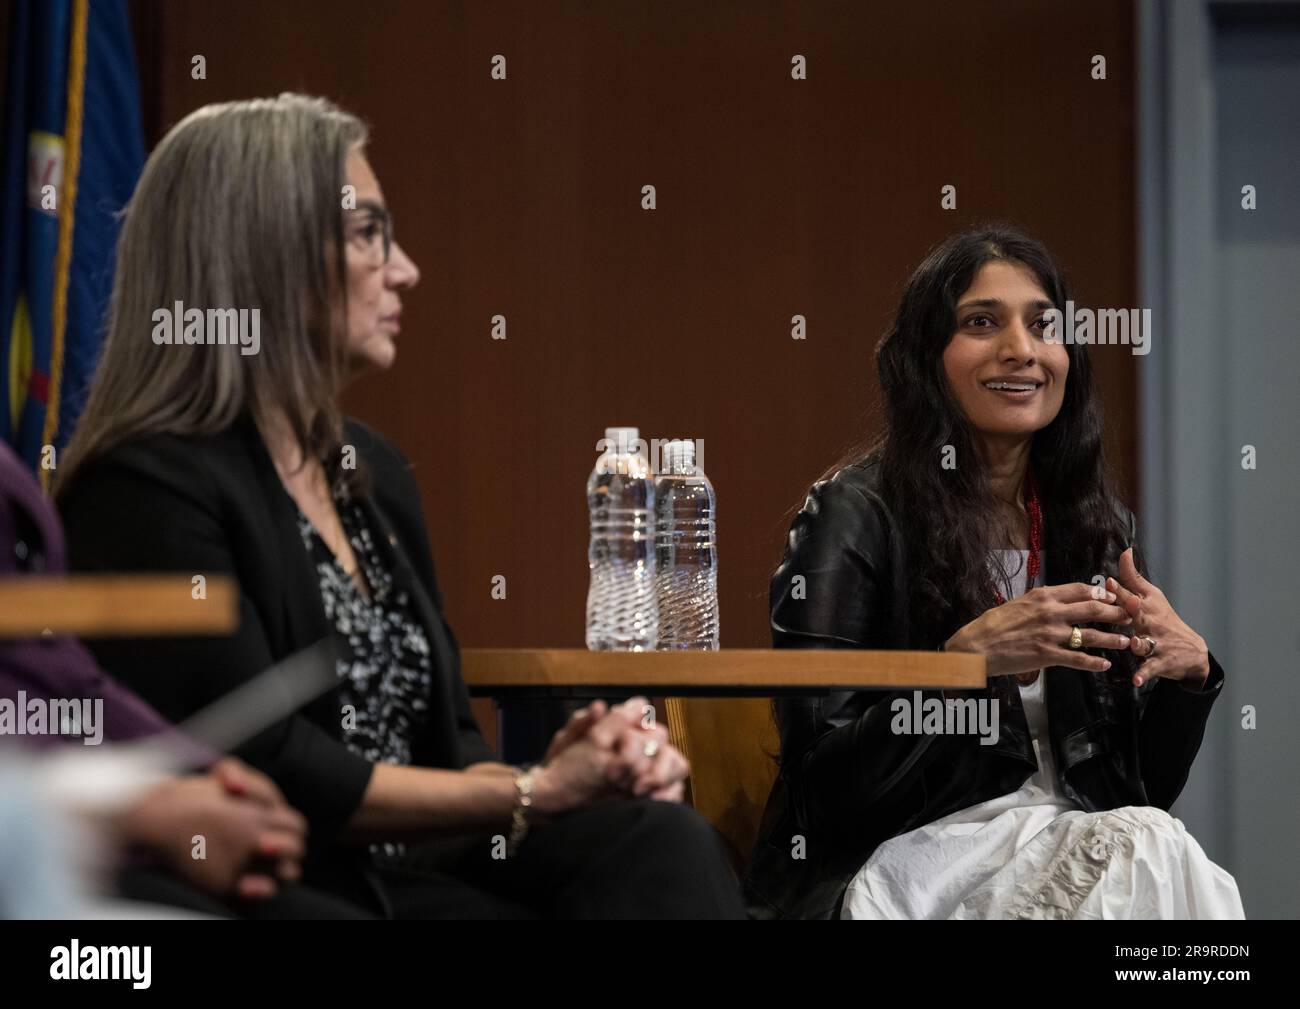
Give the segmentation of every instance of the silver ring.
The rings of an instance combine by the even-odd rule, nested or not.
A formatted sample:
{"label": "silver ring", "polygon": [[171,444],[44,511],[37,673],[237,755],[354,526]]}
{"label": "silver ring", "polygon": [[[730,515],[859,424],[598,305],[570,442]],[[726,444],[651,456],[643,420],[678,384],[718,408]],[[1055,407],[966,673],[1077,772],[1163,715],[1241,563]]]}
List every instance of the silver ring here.
{"label": "silver ring", "polygon": [[1147,650],[1142,657],[1147,658],[1154,654],[1157,648],[1157,641],[1152,637],[1148,635],[1142,635],[1138,638],[1147,644]]}
{"label": "silver ring", "polygon": [[659,741],[652,739],[645,743],[643,750],[644,756],[648,758],[654,758],[659,751]]}

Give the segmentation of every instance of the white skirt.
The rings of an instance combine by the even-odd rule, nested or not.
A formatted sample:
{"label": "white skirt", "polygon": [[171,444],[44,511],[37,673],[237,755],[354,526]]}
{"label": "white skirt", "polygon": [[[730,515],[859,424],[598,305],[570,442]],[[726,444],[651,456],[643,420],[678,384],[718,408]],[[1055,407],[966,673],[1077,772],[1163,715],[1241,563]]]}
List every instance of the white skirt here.
{"label": "white skirt", "polygon": [[[1061,791],[1051,748],[1039,745],[1049,737],[1044,671],[1030,684],[1017,687],[1030,730],[1038,769],[1019,790],[957,812],[881,844],[850,883],[843,902],[842,917],[884,919],[1003,919],[1007,918],[1100,919],[1243,919],[1244,914],[1235,879],[1209,859],[1181,822],[1158,808],[1132,806],[1092,813],[1081,810]],[[1000,569],[1013,573],[1007,599],[1025,590],[1028,551],[1003,551]],[[1041,570],[1035,584],[1044,584]]]}
{"label": "white skirt", "polygon": [[881,844],[850,883],[843,904],[842,917],[880,919],[1241,919],[1245,916],[1234,878],[1209,859],[1181,822],[1158,808],[1132,806],[1090,813],[1039,787],[1038,774],[1022,790],[961,811]]}

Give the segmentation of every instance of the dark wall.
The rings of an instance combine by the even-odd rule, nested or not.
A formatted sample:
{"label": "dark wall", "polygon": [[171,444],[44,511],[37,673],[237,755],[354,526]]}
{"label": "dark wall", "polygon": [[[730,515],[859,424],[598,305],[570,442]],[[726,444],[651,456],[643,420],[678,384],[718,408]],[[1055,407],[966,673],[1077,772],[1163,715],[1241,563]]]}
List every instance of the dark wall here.
{"label": "dark wall", "polygon": [[[868,431],[877,394],[871,355],[907,275],[933,241],[982,217],[1010,217],[1043,237],[1071,271],[1081,303],[1112,308],[1136,304],[1134,216],[1134,17],[1130,2],[689,3],[224,2],[220,4],[135,2],[149,139],[200,104],[295,89],[329,95],[373,125],[371,156],[396,216],[398,237],[423,270],[423,284],[408,298],[396,370],[366,379],[347,395],[350,409],[388,434],[415,463],[450,618],[463,645],[581,646],[587,573],[584,483],[606,424],[638,424],[646,436],[704,438],[707,469],[719,492],[722,640],[730,648],[767,645],[766,579],[779,558],[789,510],[846,443]],[[1095,349],[1111,429],[1108,443],[1123,487],[1135,485],[1135,358],[1120,347]],[[940,210],[942,185],[958,187],[958,211]],[[507,315],[508,340],[490,340],[489,319]],[[790,339],[792,314],[808,317],[807,341]],[[657,186],[658,210],[640,210],[642,185]],[[808,80],[790,79],[792,55],[808,57]],[[1108,80],[1090,78],[1092,54],[1107,57]],[[490,59],[505,54],[509,79],[491,80]],[[207,57],[207,80],[190,79],[192,55]],[[490,598],[494,574],[507,576],[507,600]]]}

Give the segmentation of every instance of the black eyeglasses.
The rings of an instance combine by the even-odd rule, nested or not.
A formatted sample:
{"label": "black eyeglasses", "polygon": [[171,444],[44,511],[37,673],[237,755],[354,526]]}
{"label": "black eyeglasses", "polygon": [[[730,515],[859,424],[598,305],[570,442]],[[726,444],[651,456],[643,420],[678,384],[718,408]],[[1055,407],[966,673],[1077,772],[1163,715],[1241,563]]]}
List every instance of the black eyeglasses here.
{"label": "black eyeglasses", "polygon": [[[363,247],[374,257],[377,252],[382,251],[382,260],[374,265],[385,265],[390,261],[393,238],[393,224],[390,212],[382,205],[366,203],[349,215],[352,219],[347,235],[349,241],[361,241]],[[382,237],[382,243],[377,245],[374,239]]]}

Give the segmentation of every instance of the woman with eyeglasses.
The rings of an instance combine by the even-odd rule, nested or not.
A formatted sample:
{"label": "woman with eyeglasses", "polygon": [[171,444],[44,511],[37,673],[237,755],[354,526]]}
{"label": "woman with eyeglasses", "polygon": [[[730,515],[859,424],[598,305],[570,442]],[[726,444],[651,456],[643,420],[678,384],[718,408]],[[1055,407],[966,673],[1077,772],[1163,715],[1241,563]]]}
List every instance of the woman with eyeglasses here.
{"label": "woman with eyeglasses", "polygon": [[[108,335],[86,407],[61,466],[56,487],[74,567],[84,571],[170,571],[231,576],[239,586],[239,630],[230,638],[93,642],[101,663],[174,721],[182,719],[283,658],[329,635],[339,644],[338,687],[257,736],[239,754],[271,777],[311,826],[305,880],[393,917],[736,917],[742,914],[734,880],[712,828],[680,802],[687,765],[660,728],[642,729],[643,698],[611,709],[598,702],[573,715],[540,764],[528,771],[499,764],[475,726],[435,575],[415,482],[403,457],[379,434],[339,413],[339,389],[359,372],[393,366],[404,294],[419,282],[419,270],[395,240],[381,187],[366,157],[363,123],[324,100],[285,93],[277,98],[206,106],[173,127],[151,155],[126,213],[119,245]],[[261,329],[258,350],[197,339],[162,346],[151,340],[151,314],[178,301],[201,329],[208,309],[256,309]]]}
{"label": "woman with eyeglasses", "polygon": [[943,649],[985,656],[988,680],[983,689],[865,692],[778,701],[782,768],[746,884],[756,916],[879,918],[1091,918],[1242,917],[1235,880],[1210,860],[1169,810],[1185,784],[1224,674],[1204,642],[1141,571],[1134,518],[1111,491],[1102,454],[1101,416],[1086,347],[1048,334],[1049,311],[1066,309],[1066,284],[1044,245],[1009,227],[956,234],[932,251],[909,279],[894,321],[875,353],[886,421],[881,436],[816,482],[792,525],[784,558],[769,587],[774,646],[793,648]]}

